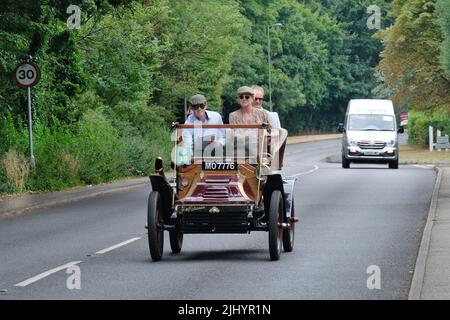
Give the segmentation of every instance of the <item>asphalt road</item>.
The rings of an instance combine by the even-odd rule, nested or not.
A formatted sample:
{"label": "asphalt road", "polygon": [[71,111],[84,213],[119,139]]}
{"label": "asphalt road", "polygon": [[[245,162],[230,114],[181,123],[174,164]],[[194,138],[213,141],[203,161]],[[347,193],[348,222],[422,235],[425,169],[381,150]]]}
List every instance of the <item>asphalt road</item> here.
{"label": "asphalt road", "polygon": [[[386,165],[353,165],[351,170],[342,169],[340,165],[322,162],[325,157],[339,152],[340,141],[334,140],[287,146],[284,172],[288,175],[298,175],[295,200],[300,222],[297,226],[294,252],[282,254],[280,261],[274,262],[269,261],[267,233],[257,232],[247,235],[185,235],[182,254],[170,255],[167,233],[164,260],[156,263],[150,261],[144,225],[146,221],[146,205],[149,187],[97,197],[0,221],[0,299],[406,299],[435,180],[434,170],[426,167],[400,166],[400,170],[389,170]],[[69,262],[77,263],[81,276],[80,289],[69,290],[66,283],[74,278],[65,272]],[[368,290],[368,266],[377,266],[380,271],[380,289]],[[125,241],[123,246],[112,247]]]}

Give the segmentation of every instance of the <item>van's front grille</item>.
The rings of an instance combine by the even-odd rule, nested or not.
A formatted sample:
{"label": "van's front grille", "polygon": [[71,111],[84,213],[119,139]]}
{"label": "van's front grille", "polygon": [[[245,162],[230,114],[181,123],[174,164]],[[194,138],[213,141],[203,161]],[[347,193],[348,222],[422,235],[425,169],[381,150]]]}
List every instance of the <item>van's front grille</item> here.
{"label": "van's front grille", "polygon": [[376,141],[360,141],[359,143],[358,141],[358,146],[362,149],[381,149],[385,148],[386,144],[386,142]]}

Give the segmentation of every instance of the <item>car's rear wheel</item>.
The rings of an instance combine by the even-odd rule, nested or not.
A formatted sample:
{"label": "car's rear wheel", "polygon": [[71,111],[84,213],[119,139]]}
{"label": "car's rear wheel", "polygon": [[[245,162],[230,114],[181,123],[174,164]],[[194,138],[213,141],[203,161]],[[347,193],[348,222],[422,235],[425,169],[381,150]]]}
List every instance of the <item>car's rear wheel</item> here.
{"label": "car's rear wheel", "polygon": [[287,221],[285,222],[290,224],[290,227],[286,229],[283,229],[283,248],[285,252],[291,252],[293,251],[295,236],[295,223],[292,221],[295,216],[295,212],[294,199],[292,199],[291,212],[291,221]]}
{"label": "car's rear wheel", "polygon": [[282,248],[283,242],[283,230],[281,225],[283,222],[283,216],[284,208],[282,195],[279,190],[274,190],[271,196],[269,214],[269,251],[271,260],[274,261],[279,260]]}
{"label": "car's rear wheel", "polygon": [[162,259],[164,239],[164,235],[163,224],[164,226],[162,207],[160,194],[156,191],[152,191],[149,196],[148,201],[147,220],[148,224],[148,239],[150,254],[153,261],[158,261]]}

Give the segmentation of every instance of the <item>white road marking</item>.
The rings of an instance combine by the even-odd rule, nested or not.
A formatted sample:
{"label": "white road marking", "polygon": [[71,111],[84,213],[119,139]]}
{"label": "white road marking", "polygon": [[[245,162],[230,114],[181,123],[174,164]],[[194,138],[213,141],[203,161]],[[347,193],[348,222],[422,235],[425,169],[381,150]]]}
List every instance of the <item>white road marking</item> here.
{"label": "white road marking", "polygon": [[141,239],[141,237],[136,237],[120,243],[110,247],[96,252],[95,254],[102,254],[106,253],[115,249],[126,245],[133,242]]}
{"label": "white road marking", "polygon": [[44,272],[26,280],[21,282],[17,284],[15,284],[15,286],[20,287],[25,287],[46,277],[50,275],[78,264],[82,262],[83,261],[73,261],[63,265],[55,268]]}
{"label": "white road marking", "polygon": [[299,173],[294,175],[291,176],[293,177],[298,177],[304,175],[310,174],[318,170],[319,168],[319,166],[315,165],[314,164],[314,169],[310,170],[306,172]]}

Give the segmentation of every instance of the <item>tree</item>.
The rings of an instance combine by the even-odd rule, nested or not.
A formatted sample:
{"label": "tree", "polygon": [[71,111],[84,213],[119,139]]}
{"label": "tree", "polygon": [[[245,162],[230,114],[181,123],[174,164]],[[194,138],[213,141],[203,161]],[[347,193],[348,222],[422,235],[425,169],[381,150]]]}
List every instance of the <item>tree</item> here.
{"label": "tree", "polygon": [[443,34],[437,20],[436,0],[413,0],[409,1],[395,0],[390,14],[395,18],[395,24],[387,30],[382,31],[376,36],[384,41],[385,47],[382,53],[382,59],[378,68],[384,75],[386,85],[392,88],[394,102],[399,105],[410,105],[413,109],[423,110],[430,109],[436,106],[450,106],[450,81],[445,75],[439,60],[440,48],[443,41]]}
{"label": "tree", "polygon": [[11,74],[14,68],[26,54],[35,56],[42,71],[42,77],[33,97],[36,114],[42,121],[51,121],[53,116],[65,122],[72,122],[80,117],[75,104],[71,104],[71,99],[75,97],[85,89],[86,84],[81,70],[77,40],[77,32],[69,29],[66,24],[68,16],[66,10],[70,4],[79,5],[83,12],[83,23],[92,19],[97,19],[116,6],[121,6],[131,2],[124,0],[91,0],[87,1],[75,0],[27,0],[21,1],[5,0],[0,3],[0,84],[0,114],[9,111],[17,118],[26,114],[26,98],[23,90],[18,90],[12,80]]}
{"label": "tree", "polygon": [[447,79],[450,79],[450,1],[446,0],[438,0],[436,6],[439,18],[438,21],[441,27],[441,29],[444,39],[441,50],[441,60],[442,68],[446,71],[447,75]]}
{"label": "tree", "polygon": [[155,94],[153,102],[159,104],[167,106],[175,112],[182,110],[183,101],[196,93],[202,93],[209,99],[211,109],[218,109],[221,103],[221,96],[225,79],[231,68],[231,59],[241,40],[248,27],[247,20],[240,14],[238,3],[234,0],[183,1],[172,0],[168,3],[170,7],[170,22],[163,26],[162,33],[162,39],[170,44],[170,48],[164,56],[160,69],[161,73],[158,90]]}

